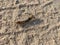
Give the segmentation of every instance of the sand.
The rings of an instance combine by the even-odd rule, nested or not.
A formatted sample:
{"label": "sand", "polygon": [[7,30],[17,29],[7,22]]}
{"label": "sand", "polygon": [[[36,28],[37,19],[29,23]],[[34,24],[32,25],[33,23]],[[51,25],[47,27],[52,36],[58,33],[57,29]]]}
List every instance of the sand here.
{"label": "sand", "polygon": [[0,0],[0,45],[60,45],[60,0]]}

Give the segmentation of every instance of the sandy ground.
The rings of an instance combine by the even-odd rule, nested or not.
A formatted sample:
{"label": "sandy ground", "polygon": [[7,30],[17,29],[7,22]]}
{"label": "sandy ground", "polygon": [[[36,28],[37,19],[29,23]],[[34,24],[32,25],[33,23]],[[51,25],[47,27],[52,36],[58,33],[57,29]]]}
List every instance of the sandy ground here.
{"label": "sandy ground", "polygon": [[0,0],[0,45],[60,45],[60,0]]}

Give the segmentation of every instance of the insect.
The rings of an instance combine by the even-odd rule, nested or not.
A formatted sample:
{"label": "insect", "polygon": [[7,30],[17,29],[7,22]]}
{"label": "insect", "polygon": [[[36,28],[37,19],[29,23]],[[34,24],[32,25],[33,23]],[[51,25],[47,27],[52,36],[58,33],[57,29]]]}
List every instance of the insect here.
{"label": "insect", "polygon": [[20,21],[20,20],[15,23],[20,24],[21,24],[21,25],[34,19],[35,17],[32,15],[30,15],[27,19]]}

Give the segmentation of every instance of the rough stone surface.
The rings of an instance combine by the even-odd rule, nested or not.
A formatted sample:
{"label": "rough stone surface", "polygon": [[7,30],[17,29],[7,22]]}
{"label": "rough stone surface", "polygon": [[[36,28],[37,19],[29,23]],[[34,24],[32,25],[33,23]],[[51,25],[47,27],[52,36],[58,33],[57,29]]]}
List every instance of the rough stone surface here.
{"label": "rough stone surface", "polygon": [[59,3],[60,5],[60,0],[0,0],[0,45],[60,45],[60,6]]}

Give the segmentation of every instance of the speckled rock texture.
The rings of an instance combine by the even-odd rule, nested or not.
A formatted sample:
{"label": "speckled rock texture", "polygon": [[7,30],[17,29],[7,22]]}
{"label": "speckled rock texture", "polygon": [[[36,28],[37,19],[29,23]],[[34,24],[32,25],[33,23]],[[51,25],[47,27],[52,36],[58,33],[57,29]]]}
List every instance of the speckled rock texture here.
{"label": "speckled rock texture", "polygon": [[0,45],[60,45],[60,0],[0,0]]}

